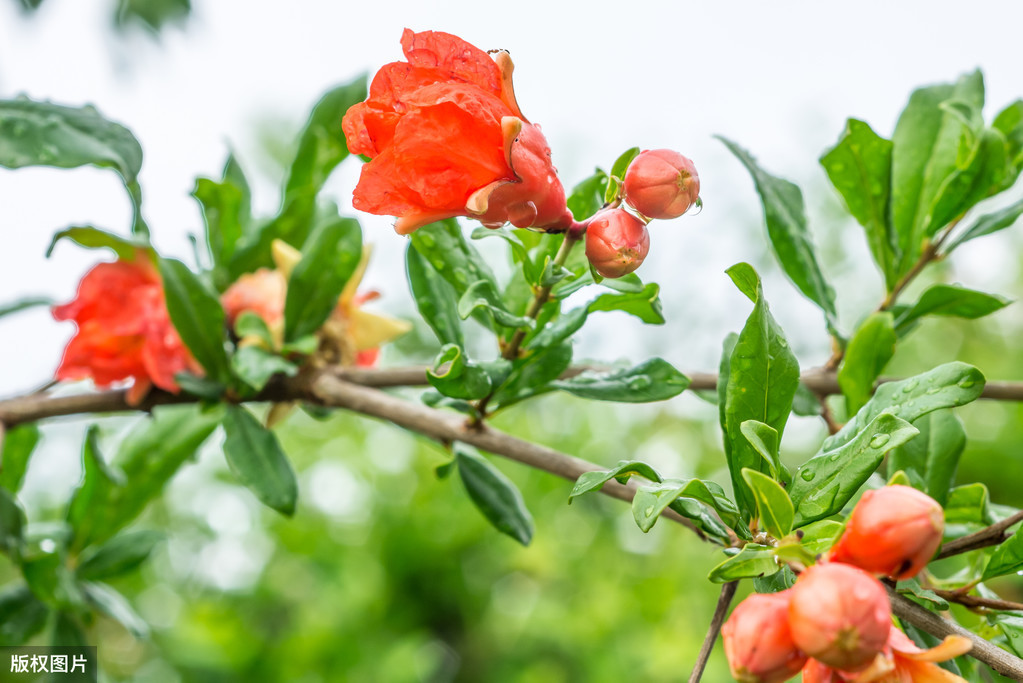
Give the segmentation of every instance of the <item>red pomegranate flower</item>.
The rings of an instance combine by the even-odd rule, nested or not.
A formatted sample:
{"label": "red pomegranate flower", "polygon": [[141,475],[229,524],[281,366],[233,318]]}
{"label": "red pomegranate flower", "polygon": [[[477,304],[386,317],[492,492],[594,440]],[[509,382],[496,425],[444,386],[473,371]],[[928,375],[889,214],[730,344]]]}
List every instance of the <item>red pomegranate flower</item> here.
{"label": "red pomegranate flower", "polygon": [[78,380],[90,378],[101,388],[122,380],[134,379],[127,396],[129,404],[138,404],[152,385],[173,392],[179,391],[174,375],[185,370],[197,373],[201,370],[180,339],[169,318],[160,277],[147,255],[139,251],[134,260],[98,264],[81,279],[75,299],[67,304],[54,307],[52,313],[56,320],[73,320],[79,328],[67,346],[55,375],[57,380]]}
{"label": "red pomegranate flower", "polygon": [[936,662],[945,661],[966,653],[972,648],[971,640],[961,636],[948,636],[934,648],[925,650],[918,647],[901,631],[893,627],[890,632],[888,642],[884,650],[866,670],[856,673],[837,671],[816,660],[809,660],[803,670],[803,683],[966,683],[965,679],[939,667]]}
{"label": "red pomegranate flower", "polygon": [[539,228],[571,225],[572,217],[566,206],[565,193],[551,162],[549,147],[538,126],[530,123],[518,108],[512,86],[512,61],[506,52],[499,52],[493,57],[453,35],[431,31],[419,33],[406,29],[400,41],[407,61],[386,64],[373,79],[367,100],[350,108],[342,120],[349,151],[372,158],[363,168],[354,195],[354,207],[369,213],[396,216],[395,230],[405,235],[431,222],[456,216],[470,216],[493,228],[510,221],[514,226]]}

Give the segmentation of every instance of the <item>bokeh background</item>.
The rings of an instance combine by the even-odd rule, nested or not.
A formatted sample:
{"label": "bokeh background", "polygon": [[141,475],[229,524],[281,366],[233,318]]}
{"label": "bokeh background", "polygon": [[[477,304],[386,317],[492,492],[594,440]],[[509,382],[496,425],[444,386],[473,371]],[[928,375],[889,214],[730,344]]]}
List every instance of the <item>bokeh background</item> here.
{"label": "bokeh background", "polygon": [[[639,275],[660,283],[668,324],[654,329],[617,312],[593,319],[577,342],[576,357],[639,361],[658,354],[684,370],[713,370],[724,334],[740,328],[749,306],[722,272],[738,260],[750,261],[764,274],[767,297],[806,369],[820,363],[831,353],[820,313],[783,279],[768,252],[758,200],[743,168],[712,135],[723,134],[751,150],[766,169],[801,184],[828,275],[838,290],[841,321],[848,330],[882,298],[882,288],[858,226],[846,217],[816,160],[839,136],[849,115],[888,135],[912,88],[981,67],[987,79],[988,118],[1023,92],[1018,33],[1023,7],[1013,2],[952,3],[666,2],[518,3],[296,0],[46,0],[31,11],[24,0],[0,0],[0,99],[22,94],[70,105],[90,103],[134,131],[146,151],[141,180],[155,243],[162,252],[190,259],[189,235],[202,231],[198,204],[189,196],[197,176],[217,176],[229,150],[235,151],[253,184],[256,213],[273,212],[295,134],[321,92],[399,58],[402,28],[447,30],[483,48],[507,48],[515,59],[517,96],[527,117],[542,124],[564,183],[570,186],[632,146],[674,148],[693,158],[701,174],[705,208],[697,215],[653,226],[651,254]],[[433,476],[444,456],[426,442],[379,423],[344,414],[319,423],[298,412],[279,431],[301,477],[300,508],[291,521],[263,508],[229,477],[214,437],[197,463],[184,468],[139,525],[166,530],[168,539],[140,572],[117,583],[153,628],[151,641],[138,641],[113,622],[98,622],[93,632],[112,681],[684,681],[709,622],[717,592],[703,577],[721,558],[682,529],[659,525],[645,536],[634,525],[627,505],[588,498],[568,507],[568,483],[510,464],[498,463],[521,488],[538,524],[534,543],[525,549],[493,531],[470,504],[458,482]],[[61,243],[49,261],[42,258],[53,231],[77,223],[127,233],[131,210],[115,175],[95,170],[0,169],[0,303],[31,295],[66,300],[98,254]],[[726,482],[714,408],[688,393],[663,405],[620,407],[549,395],[501,416],[500,427],[598,463],[643,458],[673,476],[703,476]],[[978,365],[989,378],[1023,380],[1023,314],[1017,304],[979,322],[928,320],[899,351],[888,372],[909,374],[955,358]],[[995,502],[1023,506],[1023,412],[1018,404],[987,402],[962,410],[970,440],[958,478],[988,483]],[[72,329],[37,309],[0,319],[0,396],[14,396],[48,382]],[[83,418],[50,422],[22,493],[34,521],[54,517],[79,479]],[[1020,298],[1020,228],[968,245],[928,276]],[[414,309],[403,275],[404,242],[382,218],[359,217],[376,252],[366,283],[382,292],[379,309],[414,320]],[[797,463],[818,446],[824,427],[815,419],[794,417],[784,447]],[[422,362],[436,350],[418,331],[384,352],[383,364]],[[328,193],[347,207],[359,167],[348,161],[328,182]],[[131,424],[130,417],[103,420],[103,443],[114,444]],[[728,681],[724,657],[717,650],[704,680]]]}

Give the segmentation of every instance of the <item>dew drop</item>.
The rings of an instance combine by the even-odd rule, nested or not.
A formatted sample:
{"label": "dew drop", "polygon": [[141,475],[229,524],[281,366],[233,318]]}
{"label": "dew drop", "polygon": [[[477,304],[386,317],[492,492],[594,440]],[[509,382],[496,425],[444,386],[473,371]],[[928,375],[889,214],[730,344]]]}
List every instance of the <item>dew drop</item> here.
{"label": "dew drop", "polygon": [[887,444],[890,439],[890,435],[881,433],[876,435],[870,440],[869,444],[871,448],[880,448]]}
{"label": "dew drop", "polygon": [[647,517],[652,516],[655,510],[654,506],[651,505],[646,508],[645,507],[644,513]]}
{"label": "dew drop", "polygon": [[968,378],[964,378],[957,383],[960,388],[966,389],[970,388],[974,386],[976,382],[972,379]]}
{"label": "dew drop", "polygon": [[916,389],[919,383],[915,380],[908,380],[902,388],[903,393],[909,393]]}
{"label": "dew drop", "polygon": [[815,477],[815,472],[811,470],[804,470],[800,472],[800,476],[803,480],[808,482],[813,480]]}

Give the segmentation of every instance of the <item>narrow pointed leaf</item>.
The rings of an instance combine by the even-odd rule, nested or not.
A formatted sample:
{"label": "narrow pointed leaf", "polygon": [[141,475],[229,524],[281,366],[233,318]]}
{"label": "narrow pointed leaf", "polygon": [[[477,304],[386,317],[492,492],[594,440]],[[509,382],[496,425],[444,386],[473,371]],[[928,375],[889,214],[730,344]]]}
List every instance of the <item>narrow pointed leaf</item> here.
{"label": "narrow pointed leaf", "polygon": [[762,527],[772,536],[777,539],[783,538],[791,532],[794,518],[794,509],[793,504],[786,492],[777,481],[759,471],[743,468],[742,475],[750,487],[756,502],[758,518]]}
{"label": "narrow pointed leaf", "polygon": [[163,283],[168,313],[176,330],[191,353],[204,369],[210,379],[226,383],[230,375],[228,359],[225,350],[225,315],[218,296],[182,262],[174,259],[160,258],[158,264]]}
{"label": "narrow pointed leaf", "polygon": [[690,385],[690,380],[671,365],[662,359],[654,358],[634,367],[603,373],[589,371],[568,379],[551,382],[552,387],[580,397],[595,400],[637,403],[666,400],[683,392]]}
{"label": "narrow pointed leaf", "polygon": [[283,514],[290,516],[294,513],[298,491],[294,472],[275,435],[267,429],[246,409],[237,405],[229,405],[223,421],[225,433],[224,452],[231,469],[241,483],[251,490],[260,501]]}
{"label": "narrow pointed leaf", "polygon": [[454,448],[458,470],[463,483],[473,503],[495,528],[513,538],[524,546],[529,544],[534,534],[535,524],[517,487],[504,474],[471,448],[459,444]]}
{"label": "narrow pointed leaf", "polygon": [[846,399],[848,414],[855,414],[869,399],[873,392],[873,385],[895,352],[896,336],[892,314],[887,312],[875,312],[869,316],[859,328],[848,343],[842,366],[837,375],[838,382]]}

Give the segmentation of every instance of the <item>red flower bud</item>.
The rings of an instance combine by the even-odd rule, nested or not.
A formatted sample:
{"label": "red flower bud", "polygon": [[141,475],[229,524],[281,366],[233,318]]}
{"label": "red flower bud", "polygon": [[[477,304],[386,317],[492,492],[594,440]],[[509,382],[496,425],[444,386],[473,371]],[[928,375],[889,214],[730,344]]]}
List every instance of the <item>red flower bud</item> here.
{"label": "red flower bud", "polygon": [[470,216],[493,228],[510,221],[517,228],[567,226],[572,222],[563,187],[552,164],[549,147],[538,126],[528,121],[519,109],[512,87],[512,62],[505,51],[494,57],[455,36],[439,32],[416,33],[406,29],[400,42],[407,61],[387,64],[374,76],[367,101],[352,106],[343,117],[342,125],[349,150],[372,158],[364,167],[353,197],[354,208],[374,214],[396,216],[395,230],[404,235],[434,221],[457,216]]}
{"label": "red flower bud", "polygon": [[586,257],[601,276],[609,278],[618,278],[636,270],[646,257],[649,249],[649,236],[645,223],[623,209],[609,209],[594,216],[587,228],[585,240]]}
{"label": "red flower bud", "polygon": [[921,571],[933,556],[942,539],[944,526],[943,510],[935,500],[912,487],[893,485],[865,493],[850,515],[845,532],[831,550],[831,560],[854,565],[872,573],[902,580],[913,577]]}
{"label": "red flower bud", "polygon": [[630,164],[624,178],[624,191],[626,201],[641,214],[651,219],[672,219],[683,215],[698,198],[700,189],[699,177],[692,161],[675,151],[664,149],[642,151]]}
{"label": "red flower bud", "polygon": [[858,671],[868,666],[886,645],[891,627],[891,607],[884,587],[878,580],[856,567],[838,563],[828,563],[811,567],[802,573],[793,588],[789,611],[789,621],[794,641],[802,651],[830,667],[844,671]]}
{"label": "red flower bud", "polygon": [[791,590],[773,594],[753,594],[736,607],[729,619],[722,628],[722,635],[725,651],[733,677],[742,683],[778,683],[789,680],[801,670],[807,659],[793,641],[788,622],[788,615]]}

